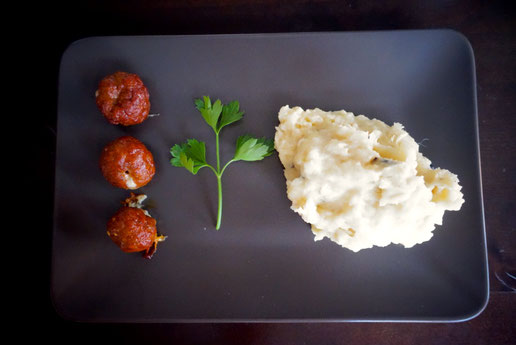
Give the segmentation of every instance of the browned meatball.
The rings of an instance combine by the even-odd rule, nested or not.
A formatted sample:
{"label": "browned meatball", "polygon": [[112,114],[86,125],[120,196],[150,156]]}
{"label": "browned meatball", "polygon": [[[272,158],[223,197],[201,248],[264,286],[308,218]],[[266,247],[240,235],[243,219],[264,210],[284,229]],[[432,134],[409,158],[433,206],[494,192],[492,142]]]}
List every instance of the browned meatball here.
{"label": "browned meatball", "polygon": [[122,251],[127,253],[136,252],[143,252],[144,258],[151,258],[156,250],[158,242],[165,240],[166,236],[157,236],[156,220],[149,215],[147,211],[143,210],[140,203],[141,196],[146,197],[145,195],[137,195],[131,194],[131,197],[125,200],[124,204],[107,223],[107,234],[111,239]]}
{"label": "browned meatball", "polygon": [[116,187],[127,189],[137,189],[149,183],[155,174],[155,166],[152,153],[148,150],[142,142],[135,138],[130,136],[122,136],[106,145],[102,151],[99,163],[102,173],[106,180]]}
{"label": "browned meatball", "polygon": [[155,219],[146,215],[142,209],[132,207],[122,206],[107,223],[107,233],[114,243],[118,245],[123,252],[137,252],[147,250],[154,242],[157,232]]}
{"label": "browned meatball", "polygon": [[111,124],[127,126],[134,125],[141,123],[147,118],[150,110],[149,92],[138,75],[119,71],[107,76],[100,81],[96,94],[96,103],[99,109],[105,117]]}

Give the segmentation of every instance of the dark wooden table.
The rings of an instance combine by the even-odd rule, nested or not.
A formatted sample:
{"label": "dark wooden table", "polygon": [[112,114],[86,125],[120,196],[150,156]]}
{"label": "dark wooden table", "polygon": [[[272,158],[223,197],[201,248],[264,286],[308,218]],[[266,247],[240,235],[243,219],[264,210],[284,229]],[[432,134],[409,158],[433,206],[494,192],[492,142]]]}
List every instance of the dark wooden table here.
{"label": "dark wooden table", "polygon": [[[37,151],[36,160],[33,155],[29,164],[38,171],[30,180],[32,202],[37,203],[37,233],[32,235],[32,252],[38,259],[31,262],[42,267],[31,267],[28,298],[34,299],[30,312],[25,314],[23,323],[46,324],[46,329],[37,333],[40,340],[65,341],[79,343],[261,344],[516,344],[516,282],[514,278],[516,267],[516,123],[516,12],[510,1],[471,1],[449,0],[427,1],[342,1],[206,0],[146,1],[129,0],[109,1],[69,1],[61,5],[45,3],[32,8],[28,17],[34,25],[33,36],[28,40],[34,71],[48,83],[37,92],[38,112],[29,114],[34,130],[31,152]],[[468,322],[445,324],[397,323],[249,324],[172,324],[102,325],[73,323],[61,319],[54,311],[49,295],[50,247],[52,226],[57,90],[57,81],[60,57],[67,45],[79,38],[97,35],[234,33],[414,29],[449,28],[462,32],[471,42],[476,58],[482,175],[489,257],[491,291],[489,304],[481,315]]]}

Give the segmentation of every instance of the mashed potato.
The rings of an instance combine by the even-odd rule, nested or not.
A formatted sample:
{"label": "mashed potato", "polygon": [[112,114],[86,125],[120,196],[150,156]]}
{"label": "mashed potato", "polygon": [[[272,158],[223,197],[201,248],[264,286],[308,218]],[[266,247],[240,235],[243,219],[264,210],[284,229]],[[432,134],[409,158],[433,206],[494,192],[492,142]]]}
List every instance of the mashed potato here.
{"label": "mashed potato", "polygon": [[442,225],[443,214],[447,210],[459,210],[464,201],[457,176],[447,170],[430,168],[431,161],[419,153],[419,146],[398,122],[390,126],[379,120],[343,111],[326,112],[319,109],[305,110],[299,107],[283,106],[279,112],[279,125],[276,129],[275,146],[284,167],[288,197],[292,203],[291,208],[301,216],[304,221],[310,224],[316,240],[327,238],[355,252],[373,246],[386,246],[393,243],[409,247],[429,240],[436,225]]}

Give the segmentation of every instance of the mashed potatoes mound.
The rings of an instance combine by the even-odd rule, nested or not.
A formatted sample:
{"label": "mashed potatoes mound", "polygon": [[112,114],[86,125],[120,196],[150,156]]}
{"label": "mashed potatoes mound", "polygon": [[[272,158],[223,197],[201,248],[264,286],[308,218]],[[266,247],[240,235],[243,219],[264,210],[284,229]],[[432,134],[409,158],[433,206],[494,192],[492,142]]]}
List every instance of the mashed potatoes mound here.
{"label": "mashed potatoes mound", "polygon": [[430,167],[431,161],[419,153],[419,146],[398,122],[390,126],[379,120],[343,111],[326,112],[319,109],[305,110],[299,107],[283,106],[279,112],[279,125],[276,129],[275,146],[284,167],[288,197],[292,203],[291,208],[301,216],[304,221],[310,224],[316,241],[327,237],[342,246],[354,251],[377,246],[386,246],[393,243],[409,247],[429,240],[436,225],[442,225],[443,214],[447,210],[459,210],[464,201],[457,176],[447,170]]}

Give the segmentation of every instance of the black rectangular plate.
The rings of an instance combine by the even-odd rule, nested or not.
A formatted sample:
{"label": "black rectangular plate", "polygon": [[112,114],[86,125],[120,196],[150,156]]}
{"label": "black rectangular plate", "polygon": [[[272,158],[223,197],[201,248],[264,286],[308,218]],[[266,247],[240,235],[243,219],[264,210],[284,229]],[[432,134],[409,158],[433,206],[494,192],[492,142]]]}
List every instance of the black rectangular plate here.
{"label": "black rectangular plate", "polygon": [[[52,295],[57,312],[67,319],[89,322],[310,321],[463,321],[478,315],[486,305],[489,292],[479,156],[474,56],[470,44],[461,34],[450,30],[173,36],[90,37],[72,43],[62,56],[59,80],[58,125],[52,271]],[[409,249],[394,245],[352,253],[327,239],[315,243],[309,225],[290,209],[282,167],[276,154],[260,162],[237,162],[228,168],[223,177],[224,210],[221,231],[214,230],[217,197],[216,178],[207,168],[195,175],[170,165],[170,147],[192,137],[207,142],[208,161],[215,162],[214,135],[193,105],[194,99],[204,95],[227,102],[238,99],[245,114],[243,119],[221,131],[221,151],[223,163],[232,157],[236,138],[245,133],[273,138],[278,121],[277,112],[284,105],[347,111],[380,119],[389,124],[400,121],[436,167],[445,167],[459,176],[466,201],[459,212],[446,212],[443,225],[436,228],[432,240]],[[137,191],[148,195],[149,212],[157,219],[158,231],[168,236],[151,260],[143,260],[140,254],[124,254],[107,238],[105,224],[130,192],[113,187],[104,180],[97,164],[103,145],[124,134],[139,138],[153,152],[158,170],[152,182]],[[133,128],[110,125],[96,108],[94,93],[101,78],[118,70],[139,74],[149,90],[153,117]]]}

